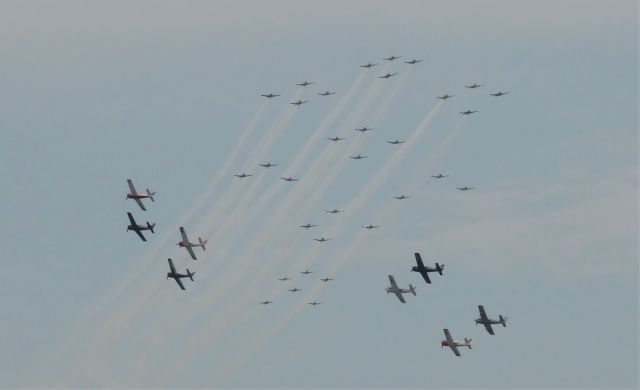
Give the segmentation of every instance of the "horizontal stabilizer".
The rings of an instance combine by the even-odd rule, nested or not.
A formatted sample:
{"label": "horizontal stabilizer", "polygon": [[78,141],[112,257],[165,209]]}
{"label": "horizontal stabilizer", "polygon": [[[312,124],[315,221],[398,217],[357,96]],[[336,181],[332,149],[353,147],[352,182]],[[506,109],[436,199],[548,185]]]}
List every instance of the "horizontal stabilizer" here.
{"label": "horizontal stabilizer", "polygon": [[203,250],[206,250],[205,246],[208,241],[209,240],[204,240],[203,242],[202,238],[199,237],[198,240],[199,238],[199,243]]}
{"label": "horizontal stabilizer", "polygon": [[193,276],[196,273],[194,272],[190,272],[188,268],[186,270],[189,278],[190,278],[191,281],[194,281]]}
{"label": "horizontal stabilizer", "polygon": [[146,191],[149,198],[150,199],[154,202],[154,198],[153,195],[155,195],[155,192],[151,192],[147,187]]}
{"label": "horizontal stabilizer", "polygon": [[155,223],[151,224],[148,222],[147,221],[147,226],[149,230],[153,233],[155,233],[154,230],[155,225],[156,225]]}

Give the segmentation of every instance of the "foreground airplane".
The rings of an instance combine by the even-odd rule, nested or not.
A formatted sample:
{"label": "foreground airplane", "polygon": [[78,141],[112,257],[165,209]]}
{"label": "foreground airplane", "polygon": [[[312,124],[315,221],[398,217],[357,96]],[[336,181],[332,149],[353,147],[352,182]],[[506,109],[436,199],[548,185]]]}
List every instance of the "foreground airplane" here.
{"label": "foreground airplane", "polygon": [[402,56],[396,56],[392,55],[392,56],[385,58],[383,58],[383,60],[392,61],[401,57]]}
{"label": "foreground airplane", "polygon": [[310,302],[307,304],[315,306],[317,305],[319,305],[322,303],[320,302],[312,301],[314,302]]}
{"label": "foreground airplane", "polygon": [[298,83],[295,85],[305,87],[309,85],[314,84],[314,82],[303,81],[302,83]]}
{"label": "foreground airplane", "polygon": [[465,85],[465,88],[472,89],[473,89],[483,86],[483,84],[480,84],[474,83],[470,85]]}
{"label": "foreground airplane", "polygon": [[282,180],[290,182],[298,181],[298,179],[291,177],[281,177]]}
{"label": "foreground airplane", "polygon": [[407,293],[411,293],[415,296],[416,296],[415,287],[410,284],[409,285],[409,289],[405,289],[399,288],[393,276],[394,275],[388,275],[388,276],[391,286],[386,288],[387,294],[392,293],[394,293],[397,297],[402,303],[406,303],[406,302],[402,294]]}
{"label": "foreground airplane", "polygon": [[364,159],[368,157],[369,156],[357,155],[355,156],[349,156],[349,158],[358,160],[360,159]]}
{"label": "foreground airplane", "polygon": [[360,67],[365,68],[370,68],[374,66],[378,65],[378,63],[368,63],[364,65],[360,65]]}
{"label": "foreground airplane", "polygon": [[244,178],[252,176],[251,174],[250,174],[243,173],[239,175],[237,174],[233,175],[239,178]]}
{"label": "foreground airplane", "polygon": [[365,127],[353,129],[356,131],[363,132],[364,134],[364,132],[372,130],[372,128],[367,128],[365,125]]}
{"label": "foreground airplane", "polygon": [[177,273],[174,265],[171,258],[169,258],[168,261],[170,267],[170,271],[167,275],[167,279],[169,278],[173,278],[177,283],[182,290],[186,290],[181,280],[179,279],[188,277],[189,278],[193,281],[193,276],[196,272],[190,272],[188,268],[186,270],[187,274],[183,274]]}
{"label": "foreground airplane", "polygon": [[457,189],[463,191],[473,190],[474,188],[466,186],[464,187],[460,187],[455,189]]}
{"label": "foreground airplane", "polygon": [[438,99],[446,100],[447,99],[456,96],[454,95],[448,95],[446,94],[441,96],[435,97]]}
{"label": "foreground airplane", "polygon": [[497,97],[505,95],[511,92],[508,92],[510,91],[504,92],[500,91],[495,93],[490,93],[491,96]]}
{"label": "foreground airplane", "polygon": [[280,281],[284,281],[292,279],[291,278],[286,276],[282,278],[277,279]]}
{"label": "foreground airplane", "polygon": [[361,227],[369,230],[381,227],[376,225],[371,225],[371,224],[367,226],[363,226]]}
{"label": "foreground airplane", "polygon": [[436,262],[435,264],[435,268],[425,267],[421,258],[420,253],[415,253],[415,255],[417,266],[412,267],[411,272],[419,272],[427,283],[429,284],[431,283],[430,279],[428,275],[429,272],[438,272],[441,276],[445,265],[441,265]]}
{"label": "foreground airplane", "polygon": [[289,289],[290,292],[295,292],[302,291],[302,289],[294,288],[293,289]]}
{"label": "foreground airplane", "polygon": [[193,250],[193,247],[200,247],[204,250],[206,250],[205,246],[208,241],[206,240],[203,241],[202,238],[198,237],[199,243],[192,243],[189,241],[184,227],[179,227],[180,232],[183,239],[176,245],[186,248],[186,249],[190,255],[193,260],[197,260],[196,256]]}
{"label": "foreground airplane", "polygon": [[310,101],[306,101],[298,100],[294,102],[290,102],[290,104],[299,106],[300,105],[301,105],[306,103]]}
{"label": "foreground airplane", "polygon": [[150,230],[152,234],[156,232],[154,232],[155,223],[151,224],[147,221],[146,226],[144,225],[138,225],[135,220],[133,216],[129,211],[127,214],[129,218],[130,222],[129,226],[127,227],[127,231],[131,230],[135,231],[142,240],[143,241],[147,241],[143,234],[142,233],[143,230]]}
{"label": "foreground airplane", "polygon": [[273,167],[279,165],[277,164],[273,164],[269,162],[265,164],[258,164],[261,166],[267,168]]}
{"label": "foreground airplane", "polygon": [[403,195],[398,196],[394,196],[395,199],[403,200],[404,199],[410,198],[410,196],[402,194]]}
{"label": "foreground airplane", "polygon": [[331,95],[336,94],[336,92],[324,91],[326,92],[318,93],[318,95],[323,96],[327,96]]}
{"label": "foreground airplane", "polygon": [[326,277],[324,278],[319,279],[324,282],[326,282],[334,280],[334,279]]}
{"label": "foreground airplane", "polygon": [[312,227],[316,227],[318,225],[307,224],[305,225],[298,226],[302,228],[308,229]]}
{"label": "foreground airplane", "polygon": [[130,191],[127,195],[125,199],[134,199],[139,206],[143,211],[147,211],[145,207],[141,200],[141,199],[148,198],[153,202],[154,200],[153,196],[155,195],[155,192],[151,192],[147,187],[146,194],[141,194],[137,193],[132,181],[128,178],[127,181]]}
{"label": "foreground airplane", "polygon": [[314,272],[312,271],[307,269],[307,270],[301,272],[299,273],[304,274],[306,275]]}
{"label": "foreground airplane", "polygon": [[332,239],[328,238],[320,237],[322,238],[317,239],[319,238],[315,238],[314,240],[320,242],[325,242],[330,240]]}
{"label": "foreground airplane", "polygon": [[467,111],[460,112],[460,114],[467,115],[474,114],[472,113],[477,113],[478,111],[467,110]]}
{"label": "foreground airplane", "polygon": [[472,344],[472,338],[464,338],[464,342],[459,342],[453,339],[449,333],[448,329],[443,329],[446,339],[441,342],[441,348],[448,346],[456,356],[461,356],[459,351],[457,347],[463,347],[465,346],[472,350],[471,342]]}
{"label": "foreground airplane", "polygon": [[273,303],[273,301],[268,300],[260,302],[262,305],[267,305]]}
{"label": "foreground airplane", "polygon": [[489,334],[494,335],[494,332],[491,325],[496,324],[501,324],[504,328],[506,325],[507,317],[500,315],[498,320],[493,320],[487,317],[486,313],[482,305],[478,305],[479,312],[481,317],[475,320],[476,325],[483,324],[485,328]]}
{"label": "foreground airplane", "polygon": [[439,175],[433,175],[430,177],[434,178],[439,179],[448,177],[450,175],[437,174]]}
{"label": "foreground airplane", "polygon": [[327,139],[332,141],[334,142],[336,142],[347,139],[345,138],[341,138],[337,136],[333,138],[327,137]]}
{"label": "foreground airplane", "polygon": [[388,143],[396,145],[399,144],[403,143],[406,141],[401,141],[397,139],[393,141],[385,141]]}
{"label": "foreground airplane", "polygon": [[420,60],[413,59],[410,61],[405,61],[406,64],[412,64],[412,65],[423,61],[422,59]]}
{"label": "foreground airplane", "polygon": [[265,97],[269,99],[271,99],[271,98],[280,96],[281,95],[270,93],[268,94],[262,94],[261,96]]}
{"label": "foreground airplane", "polygon": [[342,210],[334,209],[332,210],[327,210],[328,213],[336,214],[344,211]]}
{"label": "foreground airplane", "polygon": [[387,79],[393,76],[399,74],[397,73],[385,73],[387,74],[377,77],[383,79]]}

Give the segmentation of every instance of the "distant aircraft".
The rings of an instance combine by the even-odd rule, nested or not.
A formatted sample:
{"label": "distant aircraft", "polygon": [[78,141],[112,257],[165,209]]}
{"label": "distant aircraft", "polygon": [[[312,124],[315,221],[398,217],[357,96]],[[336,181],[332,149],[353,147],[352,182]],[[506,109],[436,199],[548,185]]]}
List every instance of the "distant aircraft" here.
{"label": "distant aircraft", "polygon": [[437,174],[439,175],[431,175],[432,179],[433,178],[439,179],[448,177],[450,175]]}
{"label": "distant aircraft", "polygon": [[302,83],[298,83],[295,85],[305,87],[309,85],[314,84],[314,82],[303,81]]}
{"label": "distant aircraft", "polygon": [[337,136],[333,138],[329,138],[329,137],[326,139],[336,142],[347,139],[345,138],[341,138]]}
{"label": "distant aircraft", "polygon": [[299,227],[303,228],[308,229],[312,227],[316,227],[318,225],[307,224],[306,225],[302,225]]}
{"label": "distant aircraft", "polygon": [[385,141],[388,143],[396,145],[399,144],[403,143],[406,141],[401,141],[397,139],[393,141]]}
{"label": "distant aircraft", "polygon": [[237,174],[233,175],[239,178],[244,178],[252,176],[251,174],[250,174],[243,173],[239,175]]}
{"label": "distant aircraft", "polygon": [[193,276],[196,272],[190,272],[188,268],[186,270],[187,274],[183,274],[177,273],[171,258],[169,258],[168,261],[170,267],[170,271],[167,275],[167,279],[169,278],[173,278],[177,283],[182,290],[186,290],[181,280],[179,279],[188,277],[189,278],[193,281]]}
{"label": "distant aircraft", "polygon": [[488,318],[484,309],[483,305],[478,305],[479,312],[481,317],[475,320],[476,325],[483,324],[485,328],[489,334],[494,335],[494,332],[491,325],[496,324],[501,324],[504,328],[506,325],[507,318],[500,315],[498,320],[493,320]]}
{"label": "distant aircraft", "polygon": [[364,134],[364,132],[372,130],[374,128],[367,128],[365,125],[365,127],[353,129],[356,131],[363,132]]}
{"label": "distant aircraft", "polygon": [[319,279],[324,282],[326,282],[334,280],[334,279],[326,277],[324,278]]}
{"label": "distant aircraft", "polygon": [[397,73],[385,73],[387,74],[377,77],[383,79],[387,79],[393,76],[399,74]]}
{"label": "distant aircraft", "polygon": [[420,253],[415,253],[415,257],[417,266],[412,267],[411,272],[419,272],[422,276],[426,282],[426,283],[431,284],[430,279],[428,275],[429,272],[438,272],[441,276],[445,265],[441,265],[436,262],[435,264],[435,268],[425,267],[421,258]]}
{"label": "distant aircraft", "polygon": [[293,289],[289,289],[290,292],[295,292],[302,291],[302,289],[294,288]]}
{"label": "distant aircraft", "polygon": [[328,238],[320,237],[322,238],[317,239],[319,238],[315,238],[314,240],[320,242],[325,242],[330,240],[332,239]]}
{"label": "distant aircraft", "polygon": [[141,200],[141,199],[148,198],[153,202],[154,200],[153,196],[155,195],[155,192],[151,192],[147,187],[146,194],[141,194],[137,193],[132,181],[128,178],[127,181],[130,191],[127,195],[125,199],[134,199],[139,206],[143,211],[147,211],[145,207]]}
{"label": "distant aircraft", "polygon": [[396,56],[392,55],[392,56],[385,58],[383,58],[383,60],[392,61],[396,59],[401,58],[401,56]]}
{"label": "distant aircraft", "polygon": [[491,96],[497,97],[505,95],[511,92],[508,92],[510,91],[504,92],[500,91],[495,93],[490,93]]}
{"label": "distant aircraft", "polygon": [[441,342],[441,348],[448,346],[456,356],[461,356],[459,351],[457,347],[465,346],[472,350],[471,344],[473,339],[469,338],[464,338],[464,343],[453,340],[448,330],[449,329],[443,329],[446,339]]}
{"label": "distant aircraft", "polygon": [[367,158],[369,156],[357,155],[355,156],[349,156],[349,158],[358,160],[361,159]]}
{"label": "distant aircraft", "polygon": [[441,96],[435,97],[438,99],[446,100],[447,99],[456,96],[454,95],[448,95],[446,94]]}
{"label": "distant aircraft", "polygon": [[392,293],[394,293],[397,297],[402,303],[406,303],[406,302],[402,294],[407,293],[411,293],[415,296],[416,295],[415,288],[415,287],[410,284],[409,285],[409,289],[405,289],[399,288],[393,276],[394,275],[388,275],[388,276],[391,286],[386,288],[387,294]]}
{"label": "distant aircraft", "polygon": [[189,241],[184,227],[179,227],[180,233],[181,233],[182,239],[177,245],[186,249],[190,255],[193,260],[197,260],[196,256],[193,250],[193,247],[200,247],[204,250],[206,250],[205,246],[208,241],[206,240],[203,241],[201,237],[198,238],[199,243],[192,243]]}
{"label": "distant aircraft", "polygon": [[262,94],[261,96],[265,97],[269,99],[271,99],[271,98],[280,96],[281,95],[270,93],[268,94]]}
{"label": "distant aircraft", "polygon": [[420,60],[413,59],[410,61],[405,61],[405,63],[409,64],[413,64],[412,65],[423,61],[422,59]]}
{"label": "distant aircraft", "polygon": [[265,164],[258,164],[261,166],[267,168],[273,167],[279,165],[277,164],[273,164],[269,162]]}
{"label": "distant aircraft", "polygon": [[273,303],[273,301],[268,300],[260,302],[262,305],[267,305]]}
{"label": "distant aircraft", "polygon": [[465,187],[455,188],[462,191],[464,191],[473,190],[474,188],[466,186]]}
{"label": "distant aircraft", "polygon": [[472,89],[473,89],[483,86],[483,84],[479,84],[475,83],[470,85],[465,85],[465,88]]}
{"label": "distant aircraft", "polygon": [[374,66],[378,65],[378,63],[367,63],[369,64],[361,65],[359,66],[365,68],[370,68]]}
{"label": "distant aircraft", "polygon": [[308,274],[313,273],[313,271],[307,269],[307,270],[300,272],[302,274],[306,274],[304,275]]}
{"label": "distant aircraft", "polygon": [[410,198],[411,197],[403,194],[399,196],[394,196],[395,199],[403,200],[404,199]]}
{"label": "distant aircraft", "polygon": [[290,182],[298,181],[298,179],[297,178],[289,177],[281,177],[282,180]]}
{"label": "distant aircraft", "polygon": [[460,112],[460,114],[467,115],[474,114],[472,113],[477,113],[478,111],[467,110],[467,111]]}
{"label": "distant aircraft", "polygon": [[277,279],[280,281],[284,281],[292,279],[286,276],[282,278]]}
{"label": "distant aircraft", "polygon": [[309,102],[310,101],[306,101],[298,100],[294,102],[290,102],[290,104],[299,106],[300,105],[304,104],[305,103]]}
{"label": "distant aircraft", "polygon": [[314,302],[310,302],[307,304],[315,306],[317,305],[319,305],[322,303],[320,302],[312,301]]}
{"label": "distant aircraft", "polygon": [[369,230],[381,227],[376,225],[371,225],[371,224],[367,226],[363,226],[361,227]]}
{"label": "distant aircraft", "polygon": [[324,91],[326,92],[318,93],[318,95],[323,96],[327,96],[331,95],[336,94],[336,92]]}
{"label": "distant aircraft", "polygon": [[327,210],[328,213],[336,214],[344,211],[342,210],[334,209],[332,210]]}
{"label": "distant aircraft", "polygon": [[138,225],[135,220],[131,212],[127,212],[130,222],[129,226],[127,227],[127,231],[131,230],[135,231],[142,240],[146,242],[147,241],[143,234],[142,235],[142,231],[146,230],[150,230],[152,233],[156,233],[154,231],[155,223],[151,224],[147,221],[146,226],[144,225]]}

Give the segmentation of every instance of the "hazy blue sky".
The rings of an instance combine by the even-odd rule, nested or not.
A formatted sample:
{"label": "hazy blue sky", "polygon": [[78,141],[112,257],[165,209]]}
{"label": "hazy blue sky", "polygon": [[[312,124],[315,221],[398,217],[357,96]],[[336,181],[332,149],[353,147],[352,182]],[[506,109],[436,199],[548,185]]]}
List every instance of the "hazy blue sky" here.
{"label": "hazy blue sky", "polygon": [[[495,388],[638,387],[638,7],[635,1],[495,1],[178,1],[5,1],[0,4],[0,221],[3,266],[0,369],[0,387],[310,387]],[[179,225],[210,242],[195,262],[177,245]],[[444,262],[446,271],[428,286],[410,269],[417,250],[427,263]],[[145,213],[126,197],[126,178],[158,192]],[[439,347],[445,327],[457,338],[473,337],[475,347],[459,358]],[[197,273],[184,292],[166,277],[168,257]],[[509,316],[508,326],[490,336],[473,322],[482,303],[491,317]],[[157,222],[157,231],[146,244],[126,230],[128,210],[140,221]],[[408,296],[405,306],[383,291],[392,273],[401,286],[417,285],[417,296]],[[303,90],[294,84],[305,79],[317,83]],[[385,71],[400,73],[386,81],[376,78]],[[283,95],[268,101],[259,95],[270,91]],[[256,164],[268,161],[280,164],[266,171]],[[337,145],[325,139],[334,135],[348,138]],[[297,98],[311,101],[299,107],[286,104]],[[375,129],[365,135],[352,130],[364,125]],[[242,171],[255,175],[242,181],[232,176]],[[320,225],[306,232],[297,227],[306,222]],[[457,112],[467,109],[480,111],[466,119]],[[446,93],[456,96],[442,103],[433,97]],[[409,141],[396,147],[384,141],[399,138]],[[403,57],[390,64],[381,59],[392,54]],[[318,91],[337,90],[336,96],[320,97]],[[500,98],[488,96],[499,89],[511,92]],[[283,182],[281,176],[300,177],[299,183]],[[368,62],[381,63],[368,71],[358,66]],[[402,202],[392,198],[401,192],[412,196]],[[473,82],[485,84],[474,91],[463,87]],[[371,232],[360,228],[366,224],[382,225]],[[425,60],[413,66],[401,62],[414,58]],[[444,180],[430,179],[436,173],[451,174]],[[350,160],[353,154],[368,155],[367,160]],[[466,193],[454,188],[466,185],[476,188]],[[341,215],[325,213],[332,208],[345,209]],[[322,244],[311,239],[322,236],[333,239]]]}

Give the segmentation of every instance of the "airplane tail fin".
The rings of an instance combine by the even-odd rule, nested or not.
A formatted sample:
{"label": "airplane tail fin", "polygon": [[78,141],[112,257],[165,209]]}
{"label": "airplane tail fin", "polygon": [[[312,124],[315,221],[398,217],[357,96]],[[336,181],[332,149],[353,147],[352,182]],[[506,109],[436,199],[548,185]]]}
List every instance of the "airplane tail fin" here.
{"label": "airplane tail fin", "polygon": [[472,349],[471,342],[472,344],[472,339],[470,338],[466,338],[464,339],[466,344],[467,344],[466,347],[467,345],[469,349]]}
{"label": "airplane tail fin", "polygon": [[153,195],[155,195],[155,192],[151,192],[147,187],[146,191],[149,198],[150,199],[154,202],[154,198]]}
{"label": "airplane tail fin", "polygon": [[499,315],[499,319],[501,324],[502,324],[503,327],[506,327],[507,317],[503,317],[502,315]]}
{"label": "airplane tail fin", "polygon": [[439,274],[442,275],[443,269],[444,269],[444,265],[441,265],[436,262],[436,269]]}
{"label": "airplane tail fin", "polygon": [[416,295],[415,287],[414,286],[410,284],[409,287],[411,292],[415,297]]}
{"label": "airplane tail fin", "polygon": [[193,276],[196,273],[194,272],[190,272],[188,268],[186,270],[189,278],[190,278],[191,281],[194,281]]}
{"label": "airplane tail fin", "polygon": [[206,250],[205,245],[207,244],[208,240],[204,240],[203,242],[202,238],[199,237],[198,240],[199,238],[199,245],[201,246],[203,250]]}
{"label": "airplane tail fin", "polygon": [[155,223],[151,224],[148,222],[147,221],[147,226],[149,230],[153,233],[155,233],[154,230],[155,225],[156,225]]}

